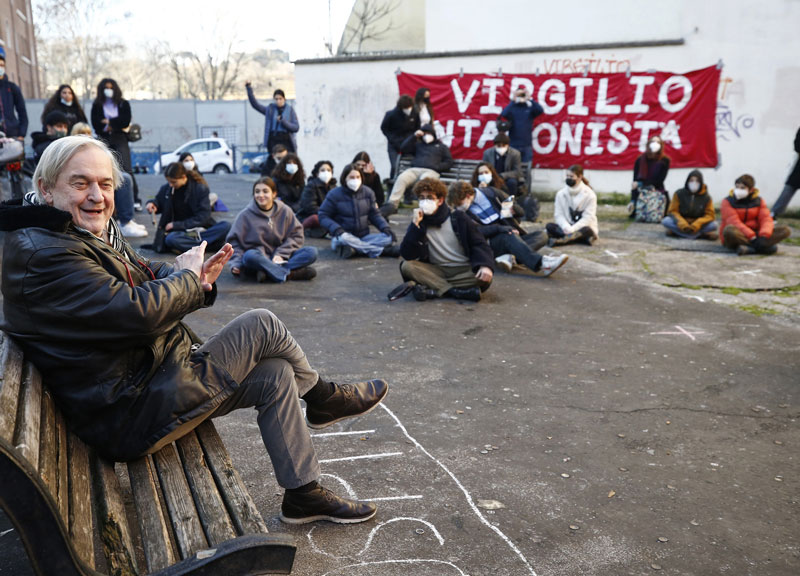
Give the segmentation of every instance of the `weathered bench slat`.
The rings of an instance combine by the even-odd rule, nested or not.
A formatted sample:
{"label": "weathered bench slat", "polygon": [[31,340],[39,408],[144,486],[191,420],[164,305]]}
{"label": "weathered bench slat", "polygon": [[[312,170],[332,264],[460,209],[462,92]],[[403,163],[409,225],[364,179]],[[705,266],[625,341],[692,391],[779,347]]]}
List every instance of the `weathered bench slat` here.
{"label": "weathered bench slat", "polygon": [[212,475],[205,461],[204,454],[196,435],[193,431],[176,441],[176,445],[181,458],[189,486],[193,496],[200,520],[209,543],[211,547],[237,536],[227,513],[226,507],[220,496]]}
{"label": "weathered bench slat", "polygon": [[204,450],[207,464],[213,475],[215,480],[221,491],[235,528],[239,535],[249,533],[268,533],[267,527],[233,464],[214,425],[210,422],[205,422],[195,429]]}
{"label": "weathered bench slat", "polygon": [[156,476],[151,457],[145,456],[134,461],[129,462],[127,466],[134,500],[134,504],[143,545],[148,572],[153,572],[164,569],[175,563],[176,559],[170,539],[170,534],[161,505],[160,498],[156,484]]}
{"label": "weathered bench slat", "polygon": [[80,439],[73,435],[69,435],[68,441],[69,475],[69,533],[76,551],[82,560],[93,569],[95,565],[94,556],[93,523],[92,512],[91,475],[89,459],[89,450]]}
{"label": "weathered bench slat", "polygon": [[68,452],[68,433],[62,413],[58,412],[56,416],[57,452],[58,450],[57,463],[58,491],[56,497],[58,509],[60,513],[65,526],[69,526],[69,475]]}
{"label": "weathered bench slat", "polygon": [[23,371],[23,378],[20,397],[22,408],[19,414],[19,421],[17,425],[17,435],[15,442],[17,448],[34,468],[38,470],[39,462],[39,446],[41,415],[41,380],[38,371],[34,369],[30,363],[26,362]]}
{"label": "weathered bench slat", "polygon": [[48,391],[43,390],[42,397],[41,424],[41,443],[38,468],[41,477],[47,486],[50,493],[54,496],[58,494],[58,438],[56,426],[56,409],[52,397]]}
{"label": "weathered bench slat", "polygon": [[19,398],[19,391],[22,374],[22,353],[18,346],[8,337],[3,333],[2,350],[0,354],[0,380],[2,384],[0,388],[0,437],[12,445],[16,421]]}
{"label": "weathered bench slat", "polygon": [[135,558],[135,552],[130,534],[126,513],[118,478],[113,464],[94,455],[92,459],[95,484],[95,489],[98,494],[98,516],[97,521],[105,555],[112,573],[118,576],[132,576],[138,574]]}
{"label": "weathered bench slat", "polygon": [[157,472],[180,554],[184,559],[209,546],[202,528],[181,463],[174,445],[169,445],[153,455]]}

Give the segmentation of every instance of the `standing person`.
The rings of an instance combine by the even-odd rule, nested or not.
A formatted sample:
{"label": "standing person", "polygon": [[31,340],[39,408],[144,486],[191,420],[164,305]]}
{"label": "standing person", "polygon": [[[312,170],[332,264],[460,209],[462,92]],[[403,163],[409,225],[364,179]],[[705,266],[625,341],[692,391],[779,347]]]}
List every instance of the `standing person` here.
{"label": "standing person", "polygon": [[[214,304],[217,294],[216,280],[233,253],[229,244],[205,260],[206,242],[176,257],[174,265],[143,259],[119,234],[111,216],[114,210],[113,189],[120,184],[120,170],[115,155],[100,141],[78,136],[59,140],[46,151],[34,175],[36,205],[4,206],[0,210],[0,229],[6,231],[3,259],[3,330],[16,341],[41,372],[43,381],[60,384],[47,388],[62,411],[70,429],[105,458],[115,461],[131,460],[153,452],[191,431],[206,419],[219,417],[240,408],[255,407],[257,423],[279,485],[285,490],[279,519],[295,525],[324,519],[338,523],[359,523],[376,515],[375,504],[341,498],[319,485],[320,467],[307,426],[318,429],[374,409],[386,396],[389,384],[381,380],[339,385],[321,378],[285,325],[270,311],[259,309],[240,315],[201,345],[183,321],[188,314]],[[299,400],[307,402],[305,419]]]}
{"label": "standing person", "polygon": [[725,247],[736,251],[738,255],[759,254],[769,255],[777,252],[777,244],[790,236],[791,230],[785,226],[775,226],[764,199],[759,197],[759,191],[755,186],[755,180],[750,174],[744,174],[736,179],[735,187],[721,203],[721,242]]}
{"label": "standing person", "polygon": [[256,277],[259,284],[268,281],[282,283],[291,280],[312,280],[316,275],[316,271],[310,265],[317,260],[317,249],[313,247],[304,247],[303,227],[293,212],[277,198],[275,181],[268,177],[262,177],[253,184],[253,200],[238,214],[225,240],[232,246],[234,253],[229,262],[233,274],[238,277],[242,272]]}
{"label": "standing person", "polygon": [[582,166],[575,164],[566,171],[565,178],[566,186],[557,192],[555,200],[554,215],[554,222],[546,225],[550,246],[567,244],[573,242],[583,242],[590,245],[598,238],[599,232],[597,216],[597,197],[584,174]]}
{"label": "standing person", "polygon": [[669,197],[665,187],[665,180],[668,174],[670,166],[670,159],[665,153],[663,141],[660,136],[652,136],[648,141],[646,151],[636,159],[633,170],[634,179],[631,186],[631,202],[628,209],[631,218],[636,216],[636,202],[643,188],[651,188],[662,194],[666,198],[665,207],[669,204]]}
{"label": "standing person", "polygon": [[433,107],[431,101],[430,89],[421,86],[415,93],[414,104],[414,111],[419,121],[419,126],[427,124],[434,126],[435,117]]}
{"label": "standing person", "polygon": [[390,179],[395,180],[397,160],[403,142],[420,127],[419,117],[414,108],[414,102],[409,95],[404,94],[399,97],[396,107],[386,112],[381,125],[381,130],[387,139],[387,148],[390,164]]}
{"label": "standing person", "polygon": [[688,176],[684,187],[675,192],[669,207],[667,216],[663,219],[662,223],[667,230],[666,234],[691,239],[704,238],[715,241],[718,237],[713,200],[707,190],[702,174],[699,170],[692,170]]}
{"label": "standing person", "polygon": [[385,199],[385,195],[381,179],[374,166],[369,155],[366,151],[361,151],[356,154],[351,163],[356,166],[362,173],[364,185],[369,187],[374,193],[379,206],[383,205]]}
{"label": "standing person", "polygon": [[333,174],[333,164],[329,161],[323,160],[316,163],[306,184],[301,195],[300,206],[297,216],[301,221],[306,234],[314,238],[323,238],[328,231],[320,225],[318,214],[319,210],[329,191],[336,187],[337,181]]}
{"label": "standing person", "polygon": [[532,143],[532,134],[534,119],[544,112],[541,105],[532,98],[524,87],[519,87],[514,93],[513,100],[502,111],[498,119],[502,117],[507,119],[511,124],[509,132],[510,145],[520,152],[522,162],[531,162],[533,154]]}
{"label": "standing person", "polygon": [[21,91],[18,85],[10,81],[5,71],[5,64],[6,56],[4,48],[0,45],[0,130],[9,138],[13,138],[24,141],[28,126],[28,119],[25,102]]}
{"label": "standing person", "polygon": [[71,131],[73,126],[79,122],[88,123],[88,120],[80,103],[76,97],[72,88],[66,84],[61,84],[45,105],[41,116],[42,124],[44,127],[47,115],[54,110],[58,110],[66,116],[68,124],[68,132]]}
{"label": "standing person", "polygon": [[[389,225],[379,212],[373,191],[363,184],[362,172],[349,163],[342,172],[340,182],[344,184],[330,191],[320,207],[318,216],[320,223],[332,236],[331,247],[342,258],[350,258],[358,254],[363,254],[373,258],[380,256],[397,257],[400,252],[392,245],[396,238]],[[379,230],[379,233],[370,233],[370,223]]]}
{"label": "standing person", "polygon": [[252,107],[265,116],[264,143],[265,150],[271,151],[276,144],[283,144],[289,152],[297,153],[296,133],[299,129],[299,122],[294,108],[286,102],[285,93],[280,89],[276,89],[273,94],[273,102],[266,106],[261,105],[254,95],[251,82],[245,84],[249,101]]}
{"label": "standing person", "polygon": [[187,171],[181,163],[173,162],[167,166],[164,174],[167,182],[158,192],[155,198],[147,201],[146,211],[151,214],[160,214],[159,227],[164,233],[163,248],[155,244],[152,248],[157,251],[173,251],[179,253],[206,242],[211,249],[217,249],[221,247],[230,228],[230,223],[222,221],[218,223],[211,215],[208,186],[202,176],[195,171]]}
{"label": "standing person", "polygon": [[301,196],[305,185],[306,177],[302,163],[297,155],[290,152],[285,155],[273,171],[271,175],[277,186],[277,193],[279,198],[290,208],[295,212],[299,211]]}
{"label": "standing person", "polygon": [[125,131],[130,125],[132,118],[130,103],[122,97],[122,93],[116,81],[111,78],[104,78],[98,83],[96,96],[91,109],[91,120],[92,126],[98,138],[108,145],[118,156],[123,170],[132,176],[134,187],[134,205],[136,210],[141,210],[141,204],[137,183],[133,174],[131,156],[128,137]]}
{"label": "standing person", "polygon": [[417,181],[427,178],[438,179],[441,173],[450,169],[453,164],[453,159],[448,147],[437,140],[433,126],[425,123],[421,128],[411,135],[402,143],[401,152],[413,154],[412,166],[398,175],[394,183],[388,200],[381,208],[381,213],[386,217],[396,212],[404,192]]}
{"label": "standing person", "polygon": [[[773,219],[782,215],[796,191],[800,186],[800,158],[798,158],[792,170],[778,199],[774,204],[771,212]],[[794,149],[796,153],[800,155],[800,129],[798,129],[794,142]]]}

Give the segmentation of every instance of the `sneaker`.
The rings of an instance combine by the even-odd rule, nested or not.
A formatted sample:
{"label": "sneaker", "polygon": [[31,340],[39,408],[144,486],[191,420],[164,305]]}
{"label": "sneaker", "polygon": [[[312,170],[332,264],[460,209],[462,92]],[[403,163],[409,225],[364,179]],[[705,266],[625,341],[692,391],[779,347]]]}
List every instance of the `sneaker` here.
{"label": "sneaker", "polygon": [[363,522],[373,517],[377,511],[376,505],[372,503],[338,497],[329,490],[318,484],[308,492],[285,491],[281,508],[280,521],[289,524],[305,524],[311,522],[323,520],[341,524],[349,524]]}
{"label": "sneaker", "polygon": [[414,298],[418,301],[424,301],[432,299],[435,299],[439,297],[438,293],[433,289],[421,284],[417,284],[413,289],[413,294]]}
{"label": "sneaker", "polygon": [[307,267],[296,269],[291,271],[287,276],[287,280],[296,281],[306,281],[311,280],[317,276],[317,272],[313,267],[307,266]]}
{"label": "sneaker", "polygon": [[411,293],[416,285],[416,281],[410,280],[412,281],[407,281],[394,288],[393,290],[389,292],[388,297],[389,301],[394,301],[406,296]]}
{"label": "sneaker", "polygon": [[336,389],[332,396],[323,402],[312,404],[307,404],[306,415],[307,425],[313,429],[323,429],[343,419],[368,413],[372,410],[384,399],[388,392],[388,385],[385,381],[377,379],[355,384],[347,384],[335,385]]}
{"label": "sneaker", "polygon": [[384,247],[380,255],[381,257],[398,258],[400,255],[400,249],[399,245],[394,244]]}
{"label": "sneaker", "polygon": [[148,234],[145,228],[141,227],[134,222],[130,221],[123,226],[119,227],[121,232],[125,237],[132,238],[137,238],[146,237]]}
{"label": "sneaker", "polygon": [[256,273],[256,279],[258,283],[266,283],[268,279],[267,273],[262,270],[258,270]]}
{"label": "sneaker", "polygon": [[511,273],[512,270],[515,263],[515,259],[513,255],[509,254],[503,254],[503,255],[496,257],[495,261],[499,268],[503,270],[507,273]]}
{"label": "sneaker", "polygon": [[341,244],[337,249],[337,253],[340,258],[345,259],[351,258],[355,256],[356,252],[351,246],[345,244]]}
{"label": "sneaker", "polygon": [[565,253],[557,256],[544,255],[542,258],[542,262],[539,271],[544,277],[550,276],[568,261],[568,257]]}
{"label": "sneaker", "polygon": [[142,205],[140,201],[135,201],[133,205],[135,211],[140,212],[143,210],[142,207]]}
{"label": "sneaker", "polygon": [[746,244],[738,245],[736,252],[738,256],[748,255],[755,254],[755,250],[750,245]]}

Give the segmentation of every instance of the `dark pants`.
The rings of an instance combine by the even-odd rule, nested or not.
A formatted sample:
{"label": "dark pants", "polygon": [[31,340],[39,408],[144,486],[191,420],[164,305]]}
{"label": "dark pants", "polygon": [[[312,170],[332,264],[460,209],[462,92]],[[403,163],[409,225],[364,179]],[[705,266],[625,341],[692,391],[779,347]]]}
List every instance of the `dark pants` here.
{"label": "dark pants", "polygon": [[541,267],[542,256],[533,249],[531,245],[539,239],[541,235],[528,234],[524,236],[513,234],[503,233],[492,237],[489,242],[495,256],[500,256],[506,254],[512,254],[518,262],[524,265],[533,271],[538,271]]}
{"label": "dark pants", "polygon": [[394,180],[396,173],[396,162],[400,152],[391,144],[387,144],[387,150],[388,154],[390,163],[390,179]]}
{"label": "dark pants", "polygon": [[224,245],[225,239],[230,229],[230,223],[224,222],[218,222],[196,235],[190,234],[185,231],[172,231],[167,233],[164,241],[166,248],[182,253],[198,245],[203,241],[208,242],[207,251],[215,251],[220,249]]}
{"label": "dark pants", "polygon": [[507,178],[509,179],[504,179],[509,195],[517,196],[518,192],[519,184],[517,179],[513,178]]}

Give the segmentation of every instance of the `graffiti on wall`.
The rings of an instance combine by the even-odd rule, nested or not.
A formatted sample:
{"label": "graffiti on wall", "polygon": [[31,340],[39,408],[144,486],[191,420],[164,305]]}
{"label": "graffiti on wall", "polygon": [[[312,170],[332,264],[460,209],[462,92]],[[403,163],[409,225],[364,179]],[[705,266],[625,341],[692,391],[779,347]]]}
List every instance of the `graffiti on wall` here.
{"label": "graffiti on wall", "polygon": [[737,139],[741,139],[745,131],[749,130],[755,125],[755,120],[753,116],[747,113],[742,113],[735,110],[731,104],[728,97],[730,93],[729,87],[735,82],[733,78],[725,76],[720,78],[718,94],[718,100],[716,112],[716,134],[718,139],[726,141]]}
{"label": "graffiti on wall", "polygon": [[545,74],[571,74],[580,73],[603,74],[625,72],[631,70],[631,60],[624,58],[618,58],[613,54],[607,57],[600,57],[592,53],[588,56],[583,56],[572,58],[555,58],[551,59],[545,58],[543,62]]}

